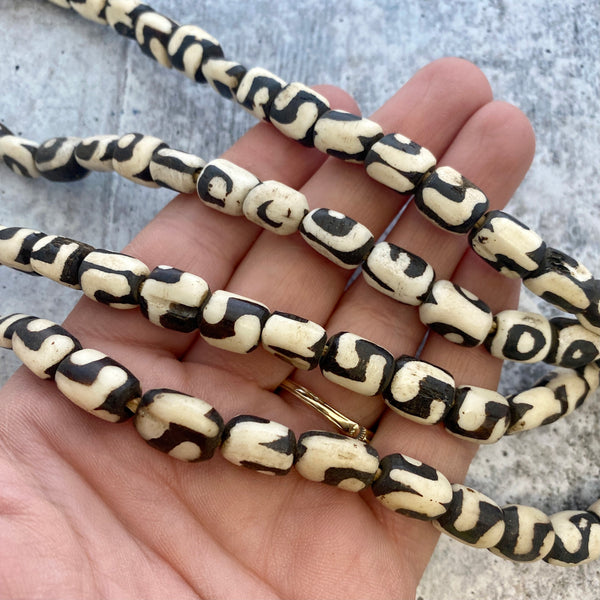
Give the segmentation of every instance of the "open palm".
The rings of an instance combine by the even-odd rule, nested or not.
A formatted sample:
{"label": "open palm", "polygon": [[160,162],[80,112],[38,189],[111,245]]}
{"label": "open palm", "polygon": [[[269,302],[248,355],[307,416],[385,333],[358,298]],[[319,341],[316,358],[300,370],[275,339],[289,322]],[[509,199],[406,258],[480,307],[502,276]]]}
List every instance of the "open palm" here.
{"label": "open palm", "polygon": [[[200,464],[181,463],[146,446],[130,424],[114,425],[95,419],[64,400],[53,385],[21,370],[2,388],[0,402],[0,596],[12,597],[219,598],[412,597],[438,537],[430,524],[395,515],[377,503],[368,490],[357,495],[305,481],[297,473],[271,479],[229,464],[220,455]],[[328,427],[315,413],[273,390],[287,377],[302,384],[363,425],[378,427],[373,443],[380,455],[399,451],[433,465],[455,482],[463,478],[474,447],[449,436],[441,428],[419,426],[385,410],[381,398],[365,398],[329,383],[316,372],[293,372],[292,367],[259,349],[248,355],[234,355],[207,345],[199,336],[160,329],[146,321],[138,311],[116,311],[83,298],[65,324],[86,347],[97,348],[121,362],[141,380],[143,389],[166,386],[201,398],[213,405],[226,420],[238,414],[251,414],[282,422],[297,432]],[[329,334],[349,330],[384,346],[396,356],[416,353],[425,332],[414,310],[374,291],[360,278],[347,288],[348,274],[308,248],[298,236],[282,239],[245,221],[214,212],[190,196],[177,196],[125,250],[152,267],[163,263],[203,276],[214,289],[226,289],[265,303],[272,310],[290,312],[326,325]],[[484,75],[464,60],[444,59],[424,68],[372,117],[388,132],[399,131],[427,147],[485,190],[493,208],[503,207],[526,172],[533,153],[533,137],[527,119],[513,107],[493,100]],[[288,141],[267,124],[257,125],[224,155],[265,179],[274,179],[303,190],[311,206],[337,209],[365,224],[377,237],[386,229],[406,199],[369,179],[361,167],[341,163]],[[440,278],[451,278],[486,300],[495,311],[515,304],[518,289],[467,251],[466,239],[437,230],[409,206],[387,238],[428,260]],[[451,371],[459,383],[496,387],[501,363],[480,349],[461,349],[433,334],[424,346],[423,358]],[[353,101],[337,89],[323,88],[333,107],[356,111]]]}

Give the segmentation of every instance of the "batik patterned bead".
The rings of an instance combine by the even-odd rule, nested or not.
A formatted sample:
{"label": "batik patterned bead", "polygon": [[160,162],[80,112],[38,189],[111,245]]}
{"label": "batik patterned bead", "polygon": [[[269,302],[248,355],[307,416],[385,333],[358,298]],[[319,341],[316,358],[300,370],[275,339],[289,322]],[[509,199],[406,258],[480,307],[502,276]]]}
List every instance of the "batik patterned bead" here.
{"label": "batik patterned bead", "polygon": [[417,189],[415,195],[415,203],[420,212],[439,227],[451,232],[461,234],[467,233],[487,211],[489,207],[489,201],[485,195],[480,189],[454,169],[448,166],[444,166],[436,169],[426,177],[424,181]]}
{"label": "batik patterned bead", "polygon": [[583,366],[595,360],[600,354],[600,336],[591,332],[580,324],[578,320],[559,317],[556,317],[549,320],[556,333],[557,339],[556,345],[545,359],[547,363],[568,368],[575,368]]}
{"label": "batik patterned bead", "polygon": [[297,231],[303,219],[309,211],[309,206],[305,195],[282,183],[274,181],[264,181],[251,189],[244,200],[242,205],[243,213],[247,219],[268,230],[279,235],[290,235]]}
{"label": "batik patterned bead", "polygon": [[174,68],[185,73],[191,79],[199,83],[207,83],[201,69],[203,62],[211,58],[223,58],[223,51],[217,40],[201,28],[193,25],[179,26],[171,35],[167,47],[168,56]]}
{"label": "batik patterned bead", "polygon": [[272,104],[269,117],[274,126],[288,137],[298,141],[305,146],[312,147],[314,143],[314,128],[317,121],[330,107],[327,99],[303,84],[297,82],[293,82],[286,85],[276,96]]}
{"label": "batik patterned bead", "polygon": [[556,398],[560,401],[564,411],[564,415],[570,414],[574,410],[582,405],[589,396],[591,391],[591,387],[584,375],[575,370],[568,370],[549,373],[536,382],[535,386],[543,386],[553,391]]}
{"label": "batik patterned bead", "polygon": [[45,319],[36,318],[31,320],[24,319],[13,324],[12,349],[26,367],[41,379],[50,379],[54,378],[58,366],[68,355],[75,351],[80,350],[81,346],[77,339],[57,324]]}
{"label": "batik patterned bead", "polygon": [[82,262],[79,271],[79,280],[83,293],[91,299],[118,309],[130,309],[139,305],[139,290],[142,283],[150,273],[149,268],[139,260],[130,256],[105,250],[95,250],[87,255]]}
{"label": "batik patterned bead", "polygon": [[453,494],[452,486],[444,475],[432,467],[412,458],[399,454],[392,454],[383,458],[380,463],[380,470],[377,478],[372,485],[372,490],[376,498],[388,509],[414,518],[425,520],[439,519],[447,510],[452,500]]}
{"label": "batik patterned bead", "polygon": [[185,332],[189,332],[197,329],[200,310],[210,294],[209,286],[203,278],[168,266],[157,266],[143,282],[140,289],[139,301],[142,314],[154,324],[170,329]]}
{"label": "batik patterned bead", "polygon": [[35,317],[19,313],[0,318],[0,347],[10,349],[12,348],[12,336],[17,325],[21,326],[23,324],[20,322],[26,319],[29,321],[36,319]]}
{"label": "batik patterned bead", "polygon": [[375,143],[368,152],[365,161],[366,172],[370,177],[399,192],[406,193],[413,191],[420,183],[426,173],[435,167],[436,159],[430,151],[401,134],[388,134]]}
{"label": "batik patterned bead", "polygon": [[75,158],[80,165],[84,168],[93,171],[108,172],[113,170],[113,157],[116,144],[119,139],[118,135],[99,135],[86,138],[80,141],[75,150]]}
{"label": "batik patterned bead", "polygon": [[388,242],[380,242],[375,244],[362,266],[362,273],[367,283],[382,293],[406,304],[419,306],[428,295],[435,279],[435,273],[432,267],[420,257]]}
{"label": "batik patterned bead", "polygon": [[236,97],[237,102],[257,118],[262,120],[269,121],[270,110],[275,98],[283,88],[287,85],[285,81],[267,70],[262,68],[251,68],[246,73],[240,82],[237,90]]}
{"label": "batik patterned bead", "polygon": [[213,346],[237,353],[249,353],[259,345],[262,330],[269,315],[269,309],[264,305],[248,298],[222,290],[216,290],[204,306],[199,326],[200,333],[205,341]]}
{"label": "batik patterned bead", "polygon": [[29,273],[34,273],[33,269],[30,263],[31,253],[33,247],[37,241],[46,235],[41,232],[26,228],[0,226],[0,264],[18,270]]}
{"label": "batik patterned bead", "polygon": [[69,3],[72,9],[86,19],[102,24],[106,24],[105,11],[108,0],[69,0]]}
{"label": "batik patterned bead", "polygon": [[16,174],[24,177],[33,178],[39,177],[40,173],[35,164],[35,156],[39,147],[38,143],[30,140],[12,135],[6,134],[0,137],[0,157],[6,165]]}
{"label": "batik patterned bead", "polygon": [[553,329],[549,321],[541,315],[515,310],[504,310],[494,316],[494,328],[485,341],[486,347],[492,355],[500,359],[528,363],[543,361],[553,349],[556,343],[556,337]]}
{"label": "batik patterned bead", "polygon": [[357,492],[369,486],[373,482],[379,466],[379,456],[376,450],[370,445],[344,435],[322,431],[309,431],[302,434],[298,440],[295,467],[299,474],[308,480],[327,484],[349,491]]}
{"label": "batik patterned bead", "polygon": [[235,99],[238,87],[246,72],[246,68],[237,62],[228,60],[224,58],[211,58],[202,63],[201,67],[202,73],[208,83],[222,96],[227,99]]}
{"label": "batik patterned bead", "polygon": [[468,347],[480,345],[488,335],[493,323],[493,316],[490,308],[481,300],[469,291],[446,280],[438,280],[433,285],[429,294],[419,308],[419,317],[421,322],[450,341]]}
{"label": "batik patterned bead", "polygon": [[311,210],[303,219],[299,229],[300,233],[306,242],[318,252],[339,266],[348,269],[355,269],[363,262],[374,245],[374,236],[365,226],[339,212],[323,208]]}
{"label": "batik patterned bead", "polygon": [[224,159],[216,159],[207,163],[201,172],[197,182],[197,192],[200,199],[210,207],[233,216],[241,216],[243,212],[242,205],[249,191],[260,183],[259,179],[248,171]]}
{"label": "batik patterned bead", "polygon": [[551,389],[542,384],[531,388],[520,393],[507,397],[511,411],[511,424],[506,432],[509,435],[528,430],[551,423],[559,419],[567,413],[568,407],[566,399],[562,398]]}
{"label": "batik patterned bead", "polygon": [[120,175],[136,183],[150,187],[159,187],[153,180],[150,173],[150,165],[154,152],[160,149],[168,148],[167,144],[158,138],[137,133],[131,133],[120,137],[114,149],[112,165],[114,170]]}
{"label": "batik patterned bead", "polygon": [[80,289],[79,278],[79,269],[83,260],[94,248],[90,245],[67,238],[55,235],[49,235],[41,238],[33,245],[30,258],[30,265],[37,274],[44,276],[58,283],[74,289]]}
{"label": "batik patterned bead", "polygon": [[286,475],[293,466],[296,444],[294,433],[286,427],[276,422],[249,415],[241,415],[228,422],[224,429],[222,437],[221,453],[227,460],[236,465],[245,467],[267,475]]}
{"label": "batik patterned bead", "polygon": [[75,149],[82,139],[74,137],[60,137],[53,138],[42,143],[37,150],[35,156],[35,163],[38,170],[42,176],[49,180],[58,182],[73,181],[81,179],[87,175],[89,171],[80,165],[75,158]]}
{"label": "batik patterned bead", "polygon": [[505,530],[501,540],[489,550],[498,556],[519,562],[531,562],[539,560],[546,556],[553,546],[555,535],[549,518],[541,511],[533,507],[518,505],[510,505],[502,507],[505,524]]}
{"label": "batik patterned bead", "polygon": [[154,59],[162,65],[167,67],[171,66],[167,50],[169,39],[174,30],[177,28],[178,24],[165,16],[153,11],[146,11],[137,14],[134,25],[135,29],[135,38],[140,46],[142,52]]}
{"label": "batik patterned bead", "polygon": [[275,311],[267,320],[263,328],[261,340],[264,348],[278,357],[288,362],[298,369],[307,370],[313,369],[318,365],[326,344],[327,336],[325,329],[316,323],[295,315]]}
{"label": "batik patterned bead", "polygon": [[337,384],[350,390],[366,396],[372,396],[380,393],[388,384],[392,376],[394,363],[393,357],[388,351],[372,342],[352,333],[343,332],[333,335],[328,341],[326,350],[320,361],[320,368],[325,378]]}
{"label": "batik patterned bead", "polygon": [[585,327],[597,335],[600,335],[600,280],[596,279],[593,279],[586,284],[586,293],[588,297],[589,303],[588,307],[579,314],[577,314],[577,318],[581,323]]}
{"label": "batik patterned bead", "polygon": [[446,513],[432,523],[438,530],[468,545],[478,548],[489,548],[494,546],[501,540],[505,528],[502,509],[494,502],[482,493],[459,484],[452,484],[453,495],[451,503]]}
{"label": "batik patterned bead", "polygon": [[513,278],[526,277],[540,268],[546,252],[546,245],[540,236],[525,225],[510,215],[497,210],[488,212],[469,233],[470,244],[475,252],[489,264],[504,275]]}
{"label": "batik patterned bead", "polygon": [[448,432],[465,440],[482,444],[488,444],[495,443],[505,434],[510,423],[510,406],[505,397],[495,391],[473,386],[462,386],[457,388],[454,403],[444,420],[444,426]]}
{"label": "batik patterned bead", "polygon": [[121,364],[97,350],[91,349],[82,349],[72,354],[62,361],[58,367],[55,378],[58,389],[72,402],[87,412],[99,418],[113,423],[128,420],[133,414],[132,407],[138,406],[141,396],[140,382]]}
{"label": "batik patterned bead", "polygon": [[167,148],[161,148],[154,152],[149,166],[150,174],[153,181],[159,185],[173,190],[182,193],[190,194],[196,192],[196,181],[202,168],[204,167],[205,162],[201,157],[184,152]]}
{"label": "batik patterned bead", "polygon": [[577,566],[585,564],[600,557],[600,521],[597,516],[589,512],[573,510],[568,510],[553,514],[550,518],[555,535],[555,540],[551,550],[544,559],[548,564],[563,566]]}
{"label": "batik patterned bead", "polygon": [[409,356],[402,356],[396,362],[393,376],[389,384],[383,392],[383,396],[387,405],[397,413],[407,418],[420,423],[433,424],[440,422],[445,416],[454,402],[455,382],[450,373],[436,366]]}
{"label": "batik patterned bead", "polygon": [[142,3],[138,0],[110,0],[105,10],[105,16],[108,23],[118,34],[135,39],[135,23],[139,15],[145,12],[153,12],[150,6]]}
{"label": "batik patterned bead", "polygon": [[593,394],[600,386],[600,361],[596,361],[576,370],[579,375],[585,379],[589,386],[590,390],[589,394]]}
{"label": "batik patterned bead", "polygon": [[210,459],[219,445],[224,424],[220,415],[211,405],[201,399],[168,389],[153,389],[144,394],[135,414],[135,427],[142,438],[151,446],[180,460],[194,462]]}
{"label": "batik patterned bead", "polygon": [[373,121],[341,110],[330,110],[321,116],[316,122],[314,132],[314,144],[317,149],[330,155],[349,162],[358,163],[363,162],[371,146],[383,136],[383,130],[381,126]]}

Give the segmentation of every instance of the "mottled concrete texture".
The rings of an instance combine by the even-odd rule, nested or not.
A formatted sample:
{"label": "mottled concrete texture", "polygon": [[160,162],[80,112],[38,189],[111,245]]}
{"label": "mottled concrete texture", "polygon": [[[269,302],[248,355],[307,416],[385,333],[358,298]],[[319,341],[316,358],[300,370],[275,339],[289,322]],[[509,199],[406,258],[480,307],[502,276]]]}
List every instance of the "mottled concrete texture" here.
{"label": "mottled concrete texture", "polygon": [[[496,97],[516,104],[529,116],[537,136],[537,151],[531,171],[511,202],[510,211],[542,234],[548,243],[577,257],[595,273],[600,274],[600,199],[598,188],[600,165],[600,63],[598,59],[600,7],[597,0],[519,1],[515,0],[431,2],[427,0],[370,2],[363,0],[340,2],[306,0],[302,3],[242,2],[213,2],[153,0],[149,4],[179,21],[201,25],[220,40],[227,54],[246,65],[262,65],[288,80],[337,84],[353,94],[365,115],[373,111],[418,69],[440,56],[455,55],[475,62],[490,80]],[[252,118],[208,89],[197,86],[178,73],[165,70],[142,55],[136,46],[110,31],[43,1],[0,0],[0,119],[18,133],[39,141],[56,136],[138,131],[151,133],[178,147],[210,158],[219,155],[253,123]],[[598,395],[576,414],[557,424],[481,449],[466,480],[501,503],[522,502],[553,512],[568,507],[584,508],[599,496]],[[75,185],[23,180],[4,169],[0,171],[0,222],[9,225],[24,225],[83,239],[99,247],[119,249],[172,197],[168,191],[144,190],[115,176],[96,173]],[[600,563],[569,570],[540,564],[516,565],[442,538],[417,593],[423,600],[554,598],[566,600],[600,597]],[[3,269],[0,276],[3,312],[33,312],[62,321],[80,294]],[[532,380],[531,369],[506,368],[501,389],[507,390]],[[0,353],[0,370],[3,382],[18,365],[10,353]],[[550,314],[548,307],[529,296],[522,297],[522,306]]]}

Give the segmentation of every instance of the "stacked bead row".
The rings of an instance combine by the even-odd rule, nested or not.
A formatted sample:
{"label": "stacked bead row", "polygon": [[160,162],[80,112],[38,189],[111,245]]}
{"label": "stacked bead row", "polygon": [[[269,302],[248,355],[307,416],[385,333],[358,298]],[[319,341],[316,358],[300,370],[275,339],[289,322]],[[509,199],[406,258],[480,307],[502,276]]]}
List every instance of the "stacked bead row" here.
{"label": "stacked bead row", "polygon": [[388,509],[413,518],[431,521],[437,529],[470,546],[490,549],[495,554],[516,561],[544,560],[551,564],[570,566],[585,563],[600,557],[600,499],[585,510],[562,511],[549,517],[534,507],[519,505],[500,506],[483,494],[460,484],[451,484],[441,472],[419,461],[401,454],[392,454],[380,459],[375,447],[343,435],[322,431],[309,431],[296,438],[292,430],[284,425],[257,416],[239,415],[225,424],[220,414],[204,400],[169,389],[154,389],[142,394],[140,381],[124,366],[96,349],[83,349],[78,340],[60,326],[44,319],[23,315],[14,315],[0,320],[4,329],[0,344],[13,350],[30,370],[43,379],[53,379],[61,393],[82,409],[108,422],[121,422],[133,417],[136,430],[145,441],[153,447],[179,460],[194,462],[211,459],[218,447],[223,457],[233,464],[270,475],[285,475],[294,467],[302,477],[356,493],[370,486],[376,498]]}
{"label": "stacked bead row", "polygon": [[85,17],[111,26],[121,34],[135,38],[143,51],[164,65],[175,67],[197,82],[209,82],[222,96],[235,100],[258,118],[269,121],[285,135],[307,146],[313,146],[330,155],[348,161],[362,163],[372,178],[401,193],[414,193],[416,206],[425,217],[446,231],[469,234],[470,243],[475,252],[498,271],[509,277],[521,277],[531,291],[563,310],[574,313],[585,328],[600,335],[600,282],[579,262],[546,245],[539,235],[509,215],[499,211],[487,212],[489,203],[484,193],[455,170],[446,166],[436,168],[436,159],[430,151],[401,134],[385,134],[376,122],[339,110],[331,110],[326,98],[300,83],[288,83],[264,69],[247,69],[237,62],[226,60],[218,42],[203,30],[193,26],[181,26],[137,0],[100,0],[88,1],[50,0],[55,4],[75,10]]}
{"label": "stacked bead row", "polygon": [[59,283],[81,290],[91,299],[119,309],[140,307],[142,314],[154,324],[186,333],[198,329],[201,336],[210,345],[236,353],[248,353],[260,346],[299,369],[310,370],[319,366],[323,376],[341,386],[366,396],[382,395],[388,406],[402,416],[424,424],[444,423],[448,431],[460,437],[480,443],[493,443],[506,433],[512,433],[552,422],[579,407],[600,384],[600,365],[592,363],[578,369],[552,374],[530,389],[507,398],[493,391],[471,386],[457,386],[452,376],[445,370],[410,356],[402,356],[397,360],[384,348],[353,333],[342,332],[329,337],[323,326],[299,316],[282,312],[273,312],[263,303],[222,290],[211,292],[206,281],[199,276],[167,266],[159,266],[152,271],[140,260],[120,253],[98,250],[80,242],[23,228],[0,228],[0,264],[45,276]]}

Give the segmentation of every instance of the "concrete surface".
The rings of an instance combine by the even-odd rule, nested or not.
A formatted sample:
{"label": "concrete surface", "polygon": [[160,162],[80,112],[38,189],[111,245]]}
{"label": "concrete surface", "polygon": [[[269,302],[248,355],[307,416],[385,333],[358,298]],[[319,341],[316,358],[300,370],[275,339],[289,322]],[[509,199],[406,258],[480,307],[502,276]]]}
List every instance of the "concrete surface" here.
{"label": "concrete surface", "polygon": [[[515,103],[529,116],[537,135],[537,152],[533,166],[508,209],[543,235],[550,245],[564,249],[600,275],[600,197],[598,193],[600,162],[600,64],[598,60],[600,8],[598,0],[522,1],[511,0],[397,1],[378,2],[306,0],[302,3],[242,2],[154,1],[149,4],[180,22],[199,24],[221,41],[227,55],[249,66],[261,65],[289,80],[337,84],[354,94],[365,115],[373,111],[419,68],[439,56],[458,55],[475,62],[489,78],[497,97]],[[166,70],[144,57],[135,45],[106,29],[41,0],[0,0],[0,119],[21,135],[40,141],[54,136],[143,131],[206,157],[218,156],[253,123],[252,118],[208,89],[194,84],[178,73]],[[576,415],[542,430],[506,439],[479,452],[466,481],[501,502],[529,502],[551,513],[567,507],[585,507],[599,496],[598,395]],[[114,176],[95,174],[74,185],[22,180],[3,168],[0,172],[0,222],[7,225],[24,225],[85,240],[99,247],[121,249],[172,196],[167,190],[145,190]],[[600,597],[600,562],[569,570],[541,564],[517,565],[442,538],[417,593],[422,600],[553,598],[580,600]],[[0,276],[2,312],[27,311],[62,320],[79,297],[79,293],[2,269]],[[509,390],[523,379],[531,381],[531,371],[512,366],[504,370],[502,389]],[[10,353],[0,353],[0,374],[3,382],[19,364]],[[521,306],[550,314],[548,307],[525,295]]]}

